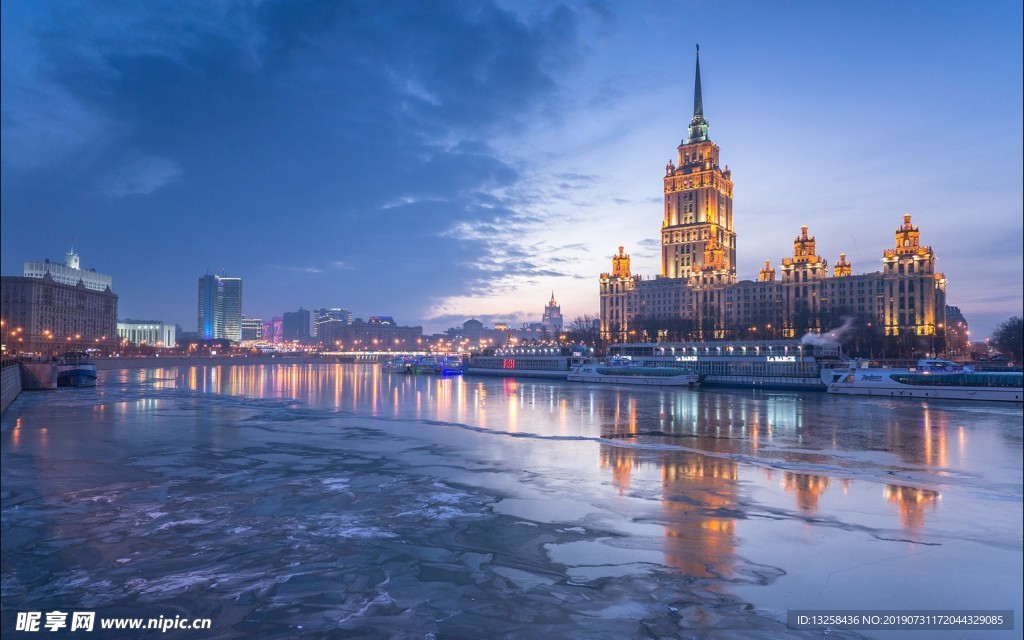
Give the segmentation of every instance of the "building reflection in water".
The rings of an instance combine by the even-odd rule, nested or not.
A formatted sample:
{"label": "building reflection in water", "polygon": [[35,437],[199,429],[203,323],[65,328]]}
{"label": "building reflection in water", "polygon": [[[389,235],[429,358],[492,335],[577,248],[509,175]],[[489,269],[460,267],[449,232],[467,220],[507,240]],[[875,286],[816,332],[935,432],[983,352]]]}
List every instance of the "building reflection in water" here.
{"label": "building reflection in water", "polygon": [[687,575],[697,577],[730,577],[733,570],[737,542],[735,528],[740,509],[737,498],[738,465],[735,461],[688,452],[659,452],[655,458],[642,462],[635,449],[602,444],[600,450],[601,466],[611,470],[616,487],[622,492],[628,489],[632,472],[645,464],[656,464],[661,470],[662,514],[659,521],[664,530],[665,564]]}
{"label": "building reflection in water", "polygon": [[[950,413],[923,404],[915,408],[915,421],[881,407],[869,419],[861,402],[834,402],[822,407],[817,394],[692,392],[683,390],[582,386],[531,380],[391,375],[372,365],[283,364],[278,365],[198,366],[115,373],[122,382],[144,381],[155,386],[181,386],[198,392],[293,400],[313,406],[330,407],[352,414],[458,422],[513,433],[591,437],[677,447],[682,451],[640,456],[631,449],[601,445],[600,466],[611,471],[613,483],[619,492],[628,491],[632,471],[644,464],[658,464],[662,473],[667,535],[678,542],[680,565],[692,563],[684,558],[721,557],[732,546],[733,519],[716,515],[736,507],[735,485],[739,471],[738,459],[809,463],[846,464],[833,453],[841,450],[878,451],[896,455],[904,465],[939,471],[967,463],[969,431],[950,422]],[[818,513],[821,499],[839,483],[845,494],[861,469],[851,462],[850,473],[843,478],[784,471],[779,482],[784,491],[793,495],[796,509],[805,514]],[[922,527],[926,512],[938,506],[938,492],[892,485],[885,488],[885,502],[899,506],[899,525],[908,528]],[[685,544],[706,549],[707,555],[683,553]],[[770,484],[774,473],[766,463],[761,472]]]}
{"label": "building reflection in water", "polygon": [[829,487],[831,483],[831,478],[825,476],[797,473],[783,472],[782,488],[788,492],[794,493],[796,498],[796,505],[799,511],[806,514],[813,514],[817,512],[819,498]]}
{"label": "building reflection in water", "polygon": [[912,531],[918,530],[923,527],[926,511],[934,510],[941,497],[940,493],[932,490],[898,485],[885,485],[884,496],[889,503],[898,506],[899,516],[901,526]]}

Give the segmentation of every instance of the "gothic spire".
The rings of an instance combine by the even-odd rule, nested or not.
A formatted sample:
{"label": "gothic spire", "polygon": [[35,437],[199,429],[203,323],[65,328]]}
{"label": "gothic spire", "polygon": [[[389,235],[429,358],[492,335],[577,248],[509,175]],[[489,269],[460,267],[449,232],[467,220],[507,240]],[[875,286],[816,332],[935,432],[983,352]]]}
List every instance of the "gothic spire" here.
{"label": "gothic spire", "polygon": [[702,91],[701,84],[699,50],[699,44],[697,44],[695,80],[694,97],[694,117],[703,116]]}
{"label": "gothic spire", "polygon": [[694,112],[693,117],[689,126],[689,139],[682,144],[702,142],[708,140],[708,124],[704,117],[703,112],[702,91],[699,58],[699,43],[697,46],[695,79],[694,90]]}

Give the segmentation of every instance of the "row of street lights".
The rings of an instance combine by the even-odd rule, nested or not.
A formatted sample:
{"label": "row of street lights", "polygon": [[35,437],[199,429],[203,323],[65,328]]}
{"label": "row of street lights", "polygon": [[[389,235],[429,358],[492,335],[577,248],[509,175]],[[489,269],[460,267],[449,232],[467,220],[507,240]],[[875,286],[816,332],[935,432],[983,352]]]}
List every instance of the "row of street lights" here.
{"label": "row of street lights", "polygon": [[[52,330],[45,329],[37,336],[42,338],[38,344],[34,344],[33,335],[25,333],[23,327],[13,327],[6,319],[0,319],[0,325],[3,331],[3,351],[5,355],[24,351],[26,343],[34,350],[52,351],[54,346],[62,343],[60,339],[55,336]],[[89,340],[83,341],[80,332],[73,335],[65,336],[63,342],[65,349],[72,348],[83,348]],[[97,347],[106,343],[106,335],[92,340]],[[44,342],[48,346],[41,348]]]}

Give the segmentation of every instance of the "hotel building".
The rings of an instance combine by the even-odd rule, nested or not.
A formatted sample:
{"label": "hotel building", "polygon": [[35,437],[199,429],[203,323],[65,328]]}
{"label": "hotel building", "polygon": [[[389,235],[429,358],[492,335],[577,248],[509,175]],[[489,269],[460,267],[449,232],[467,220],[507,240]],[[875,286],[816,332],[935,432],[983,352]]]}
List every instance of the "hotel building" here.
{"label": "hotel building", "polygon": [[727,165],[720,165],[720,149],[709,137],[709,125],[704,116],[698,51],[696,66],[693,115],[686,138],[678,145],[676,161],[669,160],[664,177],[664,204],[661,231],[661,273],[652,279],[632,274],[629,256],[622,247],[612,257],[612,271],[600,275],[600,314],[602,339],[613,342],[661,340],[697,340],[799,337],[808,331],[825,331],[841,324],[844,316],[855,317],[880,329],[887,336],[936,336],[945,324],[945,275],[936,271],[936,257],[931,247],[921,244],[920,230],[906,214],[895,232],[893,247],[882,252],[882,271],[856,275],[843,253],[830,269],[828,261],[816,252],[816,238],[803,226],[793,242],[793,254],[783,258],[777,270],[768,260],[755,280],[737,281],[736,260],[737,233],[734,224],[732,175]]}
{"label": "hotel building", "polygon": [[200,340],[225,339],[238,343],[242,338],[241,326],[242,314],[242,279],[225,277],[208,274],[199,278],[198,285],[198,336]]}

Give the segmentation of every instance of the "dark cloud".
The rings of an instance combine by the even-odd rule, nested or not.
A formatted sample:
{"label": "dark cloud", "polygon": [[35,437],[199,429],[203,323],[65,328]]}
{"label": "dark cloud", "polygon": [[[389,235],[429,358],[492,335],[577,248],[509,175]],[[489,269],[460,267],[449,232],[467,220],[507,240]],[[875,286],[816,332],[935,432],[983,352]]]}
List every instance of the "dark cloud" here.
{"label": "dark cloud", "polygon": [[[520,169],[495,151],[489,140],[522,129],[537,112],[536,103],[558,97],[557,76],[571,60],[579,16],[561,5],[527,20],[488,2],[306,2],[246,3],[43,4],[8,28],[28,33],[5,49],[3,82],[4,272],[20,272],[20,261],[62,251],[67,240],[35,225],[35,213],[48,212],[52,225],[74,235],[87,265],[113,273],[123,308],[189,320],[196,277],[212,266],[246,278],[246,306],[267,311],[301,305],[400,306],[409,314],[424,310],[431,298],[477,290],[485,277],[538,277],[562,272],[522,258],[513,232],[539,220],[525,209],[531,198],[512,189],[522,178]],[[341,277],[330,265],[336,260],[349,266]],[[167,290],[151,299],[154,281]]]}

